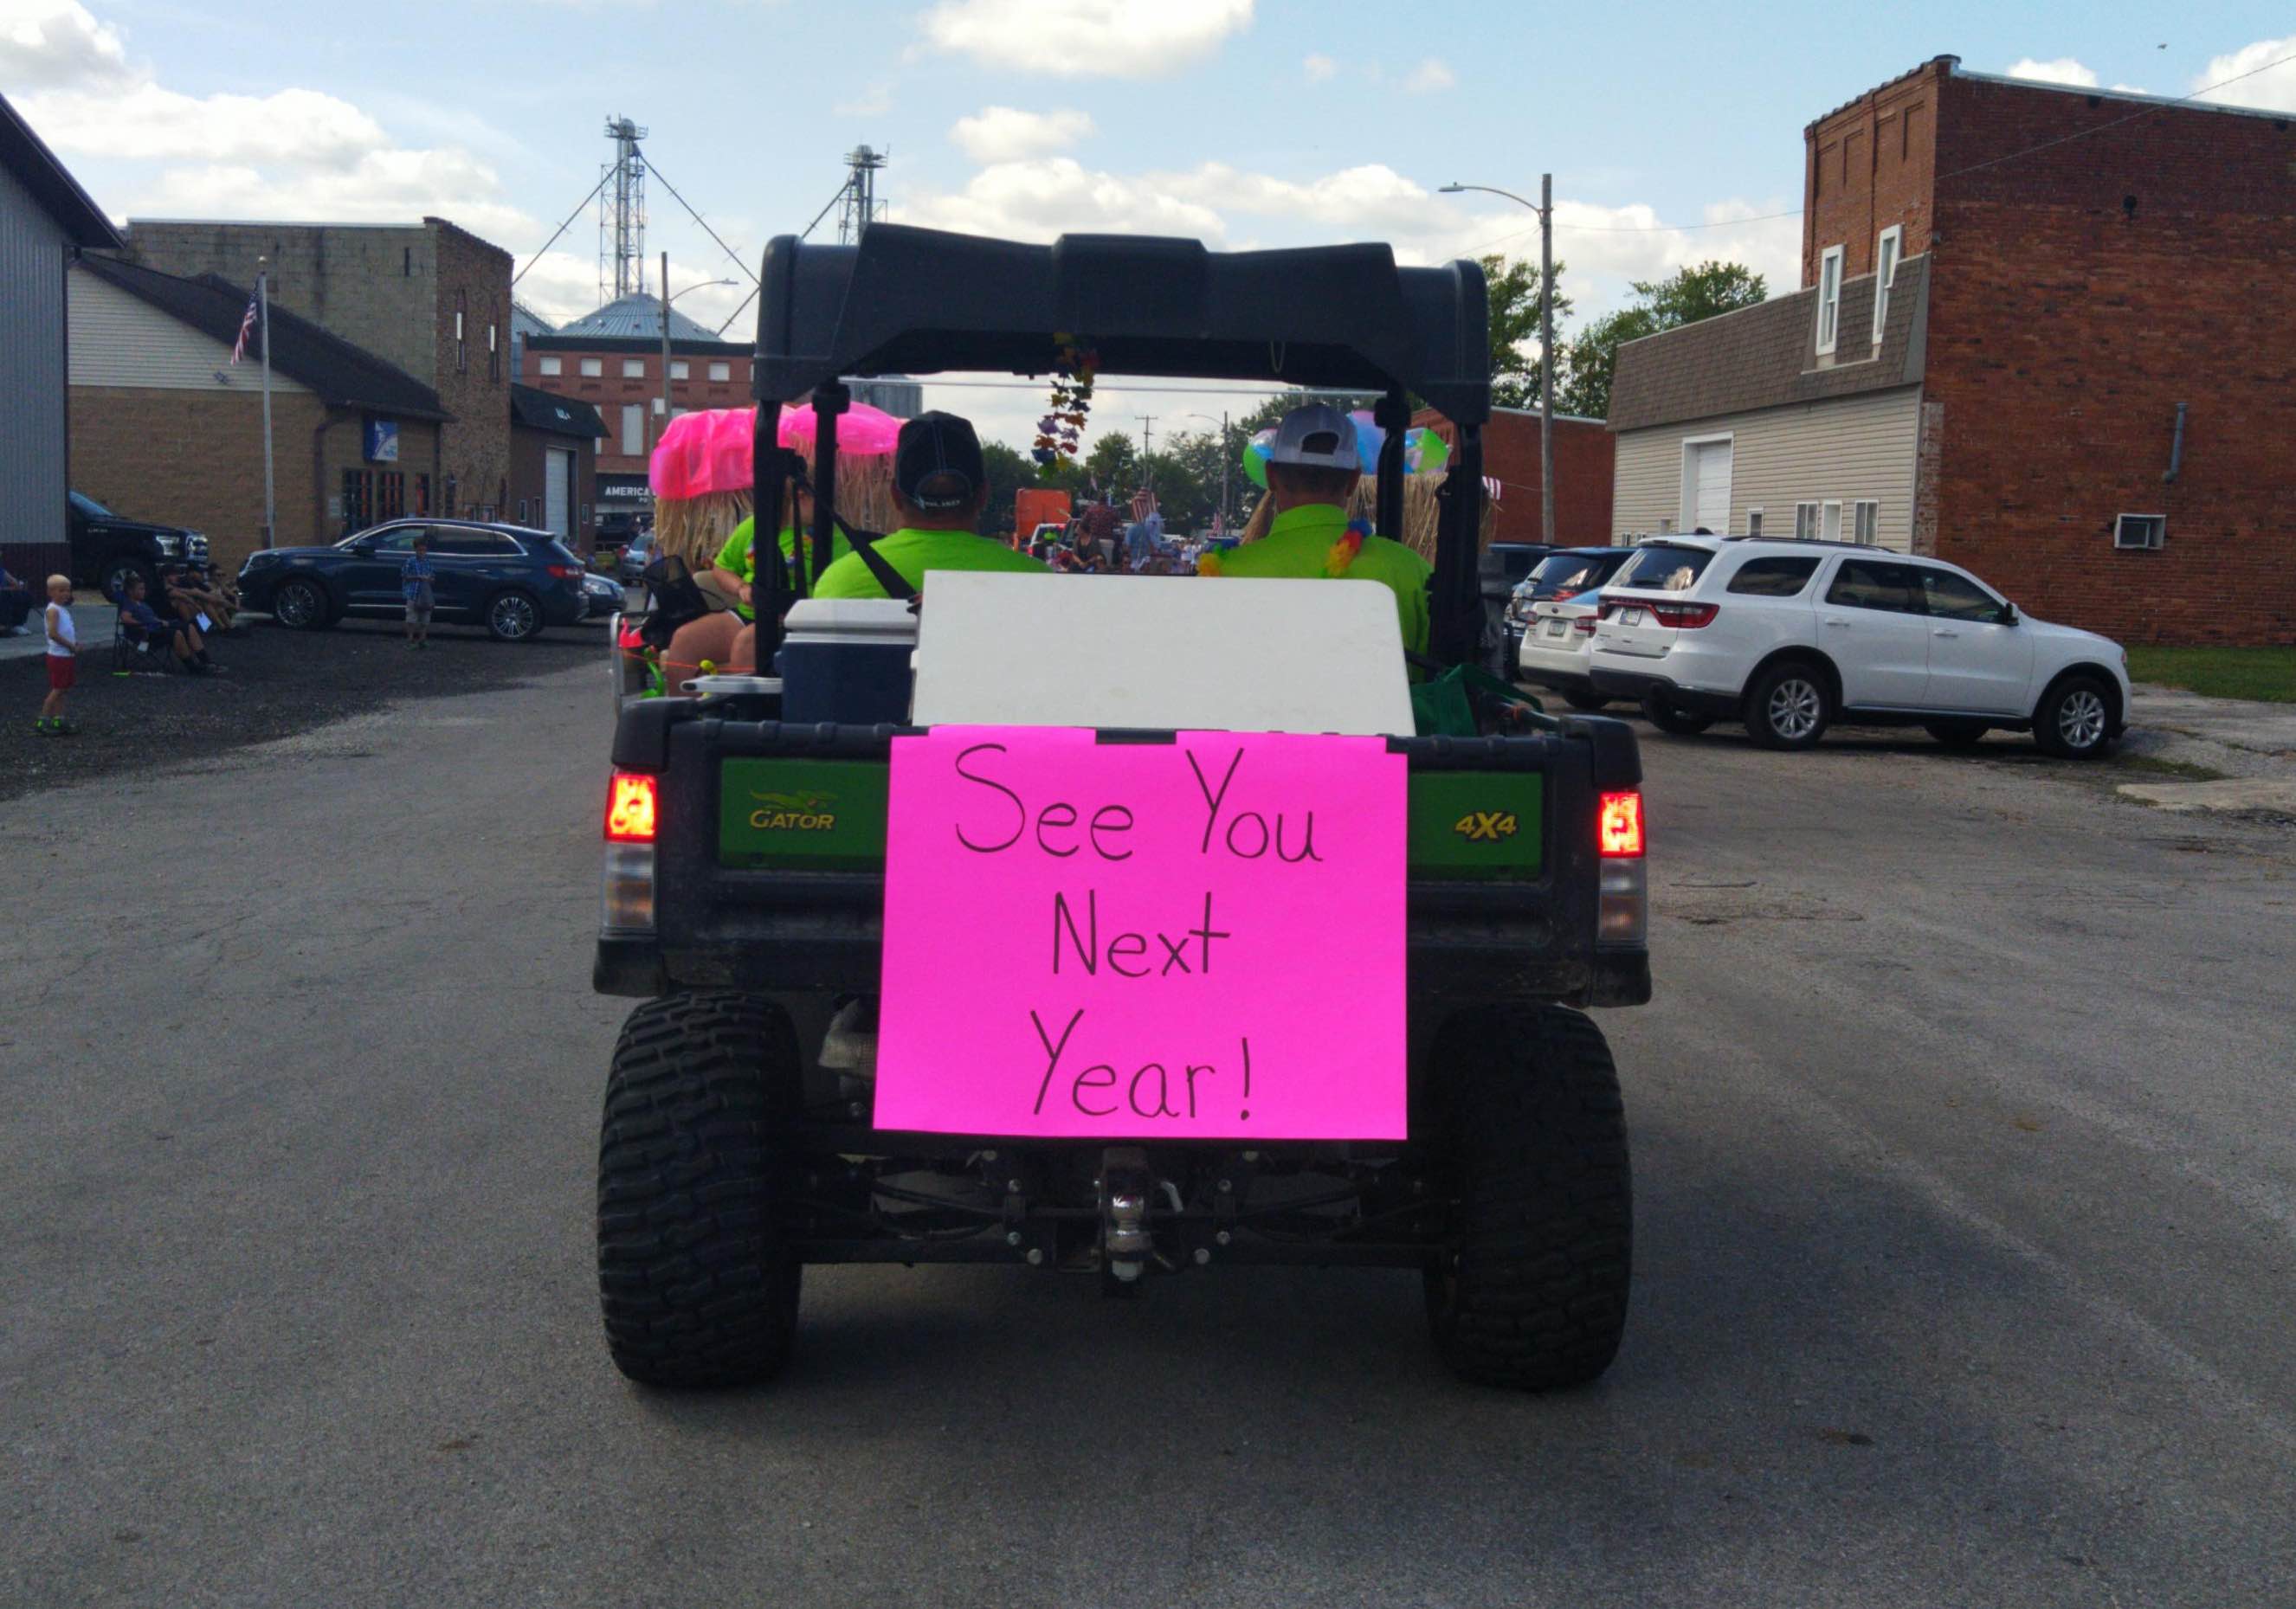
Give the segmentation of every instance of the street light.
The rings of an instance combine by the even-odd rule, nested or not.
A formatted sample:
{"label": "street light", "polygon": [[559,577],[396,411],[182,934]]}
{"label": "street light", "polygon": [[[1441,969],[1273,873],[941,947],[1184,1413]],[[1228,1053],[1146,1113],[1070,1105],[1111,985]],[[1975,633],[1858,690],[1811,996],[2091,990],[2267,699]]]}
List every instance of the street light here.
{"label": "street light", "polygon": [[1498,195],[1536,212],[1540,219],[1541,253],[1540,308],[1542,347],[1540,396],[1540,440],[1543,541],[1551,546],[1555,540],[1552,425],[1553,359],[1552,291],[1553,288],[1551,174],[1542,175],[1540,201],[1536,204],[1511,192],[1493,186],[1454,183],[1441,187],[1439,193],[1453,194],[1477,192]]}
{"label": "street light", "polygon": [[714,286],[732,285],[738,282],[730,279],[718,279],[698,282],[674,294],[669,293],[668,256],[666,250],[660,254],[662,394],[661,402],[662,432],[666,432],[672,415],[670,307],[676,299],[696,290]]}

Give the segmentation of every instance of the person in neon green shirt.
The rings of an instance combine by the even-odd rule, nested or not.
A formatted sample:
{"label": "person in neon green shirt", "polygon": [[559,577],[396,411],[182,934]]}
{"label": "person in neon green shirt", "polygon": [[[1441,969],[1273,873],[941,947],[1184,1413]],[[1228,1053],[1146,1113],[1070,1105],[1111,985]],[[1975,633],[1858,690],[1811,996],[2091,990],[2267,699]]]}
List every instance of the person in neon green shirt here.
{"label": "person in neon green shirt", "polygon": [[[714,567],[720,589],[735,600],[734,610],[745,622],[755,619],[750,597],[755,575],[751,542],[755,518],[751,515],[737,524],[715,557]],[[794,527],[784,527],[779,536],[784,560],[794,564],[798,532]],[[851,551],[850,544],[841,531],[832,531],[832,562]],[[793,511],[794,517],[809,520],[810,498],[800,493],[796,496],[806,507],[803,512]],[[811,547],[809,531],[806,543],[809,557]]]}
{"label": "person in neon green shirt", "polygon": [[[988,570],[1050,574],[1045,564],[976,533],[988,494],[985,460],[971,421],[937,411],[906,421],[901,427],[895,451],[892,494],[900,527],[874,542],[875,551],[913,587],[923,590],[927,575],[937,570]],[[882,598],[888,593],[860,554],[850,553],[835,560],[821,576],[814,595],[825,600]]]}
{"label": "person in neon green shirt", "polygon": [[1309,404],[1286,413],[1270,446],[1267,485],[1275,514],[1266,535],[1237,548],[1203,557],[1199,570],[1210,576],[1341,578],[1379,582],[1394,592],[1403,646],[1408,652],[1426,653],[1430,633],[1428,584],[1433,568],[1410,547],[1350,526],[1345,507],[1361,474],[1354,422],[1340,411],[1324,404]]}

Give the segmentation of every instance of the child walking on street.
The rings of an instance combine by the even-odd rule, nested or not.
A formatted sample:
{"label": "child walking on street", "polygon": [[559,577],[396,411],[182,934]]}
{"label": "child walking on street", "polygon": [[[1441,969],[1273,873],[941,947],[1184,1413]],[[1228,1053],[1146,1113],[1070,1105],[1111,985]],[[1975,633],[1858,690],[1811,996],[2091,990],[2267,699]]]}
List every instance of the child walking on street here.
{"label": "child walking on street", "polygon": [[78,725],[62,718],[65,696],[75,685],[78,649],[76,625],[71,612],[72,591],[68,576],[53,574],[47,578],[46,590],[49,601],[45,611],[45,659],[49,689],[35,725],[37,731],[45,735],[70,735],[78,733]]}
{"label": "child walking on street", "polygon": [[425,645],[429,624],[435,606],[434,568],[428,560],[428,537],[419,535],[414,538],[412,556],[401,566],[406,633],[410,648],[420,649]]}

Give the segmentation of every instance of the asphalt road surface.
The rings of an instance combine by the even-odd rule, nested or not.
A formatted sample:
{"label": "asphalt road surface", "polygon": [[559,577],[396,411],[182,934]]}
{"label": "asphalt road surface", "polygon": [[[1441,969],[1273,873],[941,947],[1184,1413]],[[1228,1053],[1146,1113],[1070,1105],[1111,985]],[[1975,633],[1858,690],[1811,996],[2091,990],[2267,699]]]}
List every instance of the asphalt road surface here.
{"label": "asphalt road surface", "polygon": [[775,1389],[718,1398],[642,1393],[611,1371],[594,1319],[590,1223],[595,1111],[620,1005],[586,992],[607,701],[588,667],[227,755],[202,772],[31,795],[0,824],[8,880],[0,1214],[10,1229],[0,1303],[0,1604],[510,1605],[2275,1605],[2296,1601],[2296,845],[2288,829],[2187,821],[2139,808],[2011,747],[1980,761],[1882,737],[1798,757],[1648,735],[1659,1003],[1603,1017],[1625,1071],[1639,1187],[1636,1291],[1626,1349],[1598,1388],[1542,1401],[1456,1386],[1427,1348],[1414,1277],[1374,1272],[1210,1272],[1162,1282],[1135,1304],[1021,1269],[811,1272],[797,1364]]}

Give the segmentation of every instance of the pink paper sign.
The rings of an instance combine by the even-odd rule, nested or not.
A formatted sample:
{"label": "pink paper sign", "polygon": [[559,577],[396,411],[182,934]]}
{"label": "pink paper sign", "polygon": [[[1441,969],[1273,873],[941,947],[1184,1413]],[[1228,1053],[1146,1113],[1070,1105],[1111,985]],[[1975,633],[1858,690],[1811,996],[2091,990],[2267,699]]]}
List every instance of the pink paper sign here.
{"label": "pink paper sign", "polygon": [[1107,743],[1079,729],[945,727],[894,740],[891,761],[882,1010],[874,1123],[882,1129],[979,1135],[1168,1139],[1398,1139],[1406,1135],[1405,922],[1406,763],[1379,738],[1183,732],[1173,743]]}

